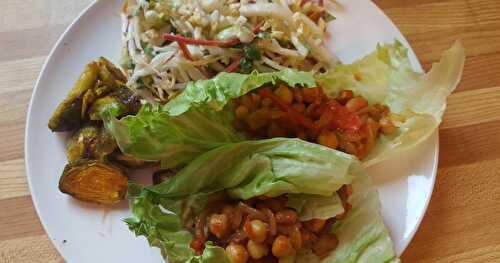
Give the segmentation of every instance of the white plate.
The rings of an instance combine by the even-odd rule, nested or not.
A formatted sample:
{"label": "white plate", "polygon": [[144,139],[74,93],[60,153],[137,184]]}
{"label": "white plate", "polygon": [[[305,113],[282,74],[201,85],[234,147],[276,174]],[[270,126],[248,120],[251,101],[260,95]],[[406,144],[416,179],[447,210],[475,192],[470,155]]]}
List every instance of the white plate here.
{"label": "white plate", "polygon": [[[81,72],[85,64],[99,56],[106,56],[115,63],[119,61],[121,28],[120,16],[121,0],[101,0],[90,6],[73,22],[60,39],[51,53],[41,73],[32,97],[27,120],[25,153],[28,179],[35,206],[44,227],[55,246],[68,262],[162,262],[158,249],[150,248],[144,238],[135,238],[121,220],[130,215],[125,203],[116,209],[111,210],[100,206],[79,202],[59,192],[57,187],[59,178],[66,161],[64,150],[65,142],[65,135],[51,133],[47,127],[47,122],[52,112],[64,97]],[[405,249],[413,236],[424,214],[431,196],[436,173],[438,146],[436,133],[433,137],[413,151],[398,158],[379,165],[371,170],[381,194],[382,212],[399,254]],[[344,0],[345,10],[337,15],[337,19],[330,28],[333,37],[328,46],[345,62],[349,62],[370,52],[381,42],[392,42],[395,38],[408,46],[406,41],[398,30],[391,22],[374,4],[367,0]],[[410,48],[410,56],[416,69],[421,69],[418,61]]]}

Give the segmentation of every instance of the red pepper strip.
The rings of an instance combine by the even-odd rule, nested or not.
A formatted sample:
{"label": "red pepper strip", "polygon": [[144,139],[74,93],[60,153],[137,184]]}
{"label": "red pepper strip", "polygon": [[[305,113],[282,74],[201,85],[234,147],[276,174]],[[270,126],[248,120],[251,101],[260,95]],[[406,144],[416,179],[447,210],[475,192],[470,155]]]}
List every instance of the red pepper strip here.
{"label": "red pepper strip", "polygon": [[[168,41],[174,41],[180,43],[191,45],[213,46],[224,47],[229,47],[234,46],[241,43],[241,41],[237,38],[230,39],[226,40],[213,40],[197,39],[185,37],[180,35],[170,34],[165,34],[164,39]],[[254,27],[252,31],[255,35],[261,31],[261,26],[265,23],[261,22]]]}
{"label": "red pepper strip", "polygon": [[313,121],[303,115],[299,112],[295,110],[288,105],[284,102],[279,97],[272,93],[272,91],[268,88],[261,88],[258,92],[260,96],[271,99],[281,110],[287,113],[292,120],[305,127],[312,130],[317,131],[317,128]]}
{"label": "red pepper strip", "polygon": [[181,50],[185,58],[191,61],[193,61],[192,55],[191,54],[189,50],[185,44],[181,42],[178,42],[179,47]]}
{"label": "red pepper strip", "polygon": [[324,0],[319,0],[319,6],[322,7],[323,7],[323,9],[320,13],[320,18],[324,18],[323,19],[327,16],[326,15],[324,8]]}
{"label": "red pepper strip", "polygon": [[326,106],[323,110],[327,110],[332,112],[334,116],[333,123],[335,127],[342,130],[346,132],[354,133],[359,131],[362,126],[362,122],[359,116],[354,113],[350,112],[346,107],[341,105],[335,100],[330,100]]}
{"label": "red pepper strip", "polygon": [[255,34],[259,33],[261,30],[261,28],[264,23],[264,21],[262,21],[253,28],[252,32]]}
{"label": "red pepper strip", "polygon": [[164,39],[169,41],[173,41],[190,45],[214,46],[223,47],[228,47],[236,45],[240,43],[240,40],[236,38],[227,40],[213,40],[197,39],[185,37],[179,35],[169,34],[164,34]]}
{"label": "red pepper strip", "polygon": [[240,63],[241,58],[239,57],[237,58],[222,71],[227,72],[228,72],[228,73],[236,71],[239,69]]}

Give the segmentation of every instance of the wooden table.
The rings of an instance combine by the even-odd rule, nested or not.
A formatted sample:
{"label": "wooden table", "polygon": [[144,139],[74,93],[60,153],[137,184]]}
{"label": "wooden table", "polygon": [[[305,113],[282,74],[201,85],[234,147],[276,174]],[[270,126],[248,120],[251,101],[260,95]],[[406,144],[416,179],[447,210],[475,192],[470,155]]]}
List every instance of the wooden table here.
{"label": "wooden table", "polygon": [[[455,39],[461,39],[467,50],[467,57],[463,79],[455,93],[451,95],[447,111],[440,129],[441,144],[439,170],[434,193],[427,213],[414,239],[402,257],[403,262],[500,262],[500,0],[450,0],[444,1],[422,0],[376,0],[378,4],[404,33],[426,70],[439,58],[440,53],[451,45]],[[58,0],[1,0],[0,5],[0,215],[0,263],[39,262],[64,262],[47,238],[33,207],[26,181],[23,155],[24,131],[27,106],[36,78],[51,47],[67,25],[91,0],[62,1]]]}

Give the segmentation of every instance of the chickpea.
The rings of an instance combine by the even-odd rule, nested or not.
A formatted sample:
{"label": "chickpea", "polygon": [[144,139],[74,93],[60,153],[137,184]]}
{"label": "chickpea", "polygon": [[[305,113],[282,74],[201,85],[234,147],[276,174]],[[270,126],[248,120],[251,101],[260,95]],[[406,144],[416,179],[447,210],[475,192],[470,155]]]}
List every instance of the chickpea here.
{"label": "chickpea", "polygon": [[225,250],[225,253],[227,257],[231,263],[245,263],[248,261],[248,257],[249,257],[248,253],[244,246],[237,244],[232,243],[227,246]]}
{"label": "chickpea", "polygon": [[259,243],[252,240],[249,240],[246,247],[247,247],[247,250],[251,258],[255,259],[259,259],[263,257],[268,255],[269,251],[269,247],[265,244],[263,243]]}
{"label": "chickpea", "polygon": [[290,105],[293,101],[293,97],[294,97],[292,92],[288,87],[284,85],[280,85],[274,92],[283,102]]}
{"label": "chickpea", "polygon": [[358,96],[351,99],[345,104],[345,107],[351,112],[356,112],[368,106],[368,101],[362,97]]}
{"label": "chickpea", "polygon": [[273,119],[273,120],[281,118],[286,116],[286,113],[280,110],[273,110],[275,109],[271,110],[271,119]]}
{"label": "chickpea", "polygon": [[259,107],[261,104],[261,100],[262,102],[260,95],[255,93],[252,93],[251,95],[252,101],[255,107]]}
{"label": "chickpea", "polygon": [[274,256],[279,258],[289,256],[295,254],[295,250],[289,238],[283,235],[278,235],[280,236],[277,236],[273,243],[272,248],[272,253]]}
{"label": "chickpea", "polygon": [[257,130],[265,126],[269,123],[271,113],[270,113],[269,109],[263,108],[260,109],[250,114],[247,120],[249,126],[251,130]]}
{"label": "chickpea", "polygon": [[306,108],[304,104],[302,103],[294,103],[292,106],[292,108],[296,111],[301,113],[305,112]]}
{"label": "chickpea", "polygon": [[241,105],[246,106],[249,111],[253,111],[255,109],[253,101],[251,97],[251,95],[247,94],[241,97],[240,96],[240,101]]}
{"label": "chickpea", "polygon": [[236,118],[241,120],[245,119],[248,115],[249,114],[249,110],[246,106],[242,105],[241,105],[237,107],[235,111]]}
{"label": "chickpea", "polygon": [[290,227],[289,232],[289,238],[293,246],[296,250],[298,250],[303,247],[303,242],[302,237],[299,226],[297,225],[293,225],[295,226]]}
{"label": "chickpea", "polygon": [[333,250],[337,247],[339,242],[337,238],[334,234],[324,234],[320,236],[319,236],[317,241],[314,243],[312,248],[314,253],[320,257],[322,257],[326,256],[329,252]]}
{"label": "chickpea", "polygon": [[331,131],[322,131],[318,138],[318,143],[322,145],[330,148],[335,149],[338,147],[338,141],[337,137],[335,133]]}
{"label": "chickpea", "polygon": [[305,112],[306,116],[313,118],[315,118],[319,117],[317,113],[318,107],[319,109],[319,104],[311,103],[306,107],[306,111]]}
{"label": "chickpea", "polygon": [[215,235],[218,238],[223,238],[228,232],[230,228],[230,224],[228,216],[225,214],[212,214],[210,217],[208,226],[211,233]]}
{"label": "chickpea", "polygon": [[298,218],[297,212],[291,209],[285,209],[280,211],[279,211],[275,214],[276,222],[280,224],[292,224],[296,222]]}
{"label": "chickpea", "polygon": [[316,241],[317,238],[315,234],[308,229],[306,228],[302,228],[301,231],[301,237],[304,244],[305,245],[311,244],[311,243]]}
{"label": "chickpea", "polygon": [[326,222],[326,220],[324,219],[312,219],[310,220],[305,222],[306,227],[313,232],[317,233],[321,231],[321,230],[324,226]]}
{"label": "chickpea", "polygon": [[380,127],[383,133],[386,134],[391,134],[395,132],[397,128],[396,129],[395,125],[387,118],[384,117],[379,120]]}
{"label": "chickpea", "polygon": [[292,255],[284,257],[278,259],[278,263],[294,263],[296,259],[296,258],[295,254]]}
{"label": "chickpea", "polygon": [[358,151],[355,144],[353,142],[349,142],[345,141],[341,143],[341,147],[343,151],[347,152],[348,154],[357,155],[358,153]]}
{"label": "chickpea", "polygon": [[247,221],[244,226],[244,230],[247,235],[250,239],[255,241],[261,243],[265,241],[267,237],[267,224],[263,223],[261,220],[255,219],[256,220]]}

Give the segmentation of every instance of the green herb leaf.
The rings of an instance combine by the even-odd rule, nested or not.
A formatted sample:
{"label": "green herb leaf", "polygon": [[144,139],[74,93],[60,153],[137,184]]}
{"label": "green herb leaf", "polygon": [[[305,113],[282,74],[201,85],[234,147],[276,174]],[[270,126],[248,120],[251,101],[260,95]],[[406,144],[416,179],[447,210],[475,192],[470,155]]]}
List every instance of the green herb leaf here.
{"label": "green herb leaf", "polygon": [[255,44],[251,44],[249,45],[245,45],[247,46],[243,47],[243,51],[245,55],[245,58],[252,60],[260,60],[261,58],[261,53],[257,46]]}
{"label": "green herb leaf", "polygon": [[252,60],[245,57],[242,57],[240,61],[240,69],[244,72],[250,71],[251,70],[253,66],[253,62]]}

